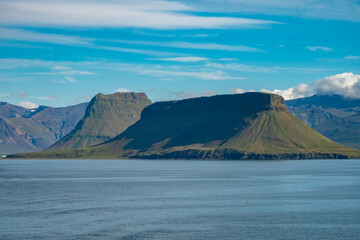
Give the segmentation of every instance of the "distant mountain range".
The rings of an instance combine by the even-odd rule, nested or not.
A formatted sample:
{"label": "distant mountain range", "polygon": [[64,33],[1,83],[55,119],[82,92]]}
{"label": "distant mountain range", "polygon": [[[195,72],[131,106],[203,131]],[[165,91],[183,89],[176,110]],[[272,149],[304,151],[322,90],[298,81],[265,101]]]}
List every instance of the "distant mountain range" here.
{"label": "distant mountain range", "polygon": [[141,119],[114,138],[104,143],[89,148],[57,151],[46,151],[37,153],[19,154],[10,157],[41,158],[157,158],[172,159],[176,158],[193,159],[297,159],[330,158],[360,158],[360,151],[336,143],[325,137],[308,126],[288,112],[285,106],[283,98],[277,95],[262,93],[243,93],[245,94],[223,95],[197,98],[178,101],[158,102],[147,107],[142,111]]}
{"label": "distant mountain range", "polygon": [[107,141],[116,136],[140,119],[141,113],[144,108],[151,104],[151,102],[147,97],[145,93],[117,93],[106,95],[99,93],[91,100],[85,112],[84,116],[75,127],[75,129],[56,143],[48,148],[47,151],[58,150],[82,148],[89,147]]}
{"label": "distant mountain range", "polygon": [[0,102],[0,154],[7,154],[21,152],[27,152],[40,151],[48,147],[69,133],[83,116],[88,103],[84,103],[67,107],[55,108],[44,106],[40,106],[39,108],[30,110],[4,102]]}
{"label": "distant mountain range", "polygon": [[[68,107],[56,108],[41,106],[37,109],[28,109],[2,102],[0,104],[0,154],[6,154],[41,151],[45,149],[54,151],[87,147],[109,141],[140,119],[141,110],[152,103],[144,93],[117,93],[109,95],[98,94],[91,100],[90,104],[84,103]],[[360,99],[349,99],[338,95],[328,96],[315,95],[310,97],[286,101],[287,110],[309,126],[334,141],[350,147],[360,148]],[[224,131],[223,127],[213,131]]]}
{"label": "distant mountain range", "polygon": [[286,103],[288,110],[305,123],[327,137],[344,145],[360,149],[360,99],[351,99],[336,95],[328,96],[330,95],[315,95],[310,97],[286,101]]}

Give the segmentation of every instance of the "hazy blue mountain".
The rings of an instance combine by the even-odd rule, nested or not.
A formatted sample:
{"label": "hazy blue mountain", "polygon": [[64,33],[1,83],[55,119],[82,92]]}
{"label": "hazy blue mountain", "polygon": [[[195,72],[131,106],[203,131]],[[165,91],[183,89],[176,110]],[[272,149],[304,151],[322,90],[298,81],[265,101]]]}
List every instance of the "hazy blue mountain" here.
{"label": "hazy blue mountain", "polygon": [[360,99],[353,99],[347,98],[337,95],[327,96],[329,95],[315,95],[310,97],[286,101],[287,106],[289,111],[305,123],[332,140],[351,147],[360,148]]}
{"label": "hazy blue mountain", "polygon": [[3,139],[0,143],[0,153],[7,154],[21,152],[40,151],[48,147],[60,139],[71,131],[82,117],[88,104],[89,103],[83,103],[72,106],[56,108],[44,106],[41,106],[36,109],[26,109],[18,106],[3,102],[0,102],[0,116],[2,119],[2,123],[0,127],[0,139]]}

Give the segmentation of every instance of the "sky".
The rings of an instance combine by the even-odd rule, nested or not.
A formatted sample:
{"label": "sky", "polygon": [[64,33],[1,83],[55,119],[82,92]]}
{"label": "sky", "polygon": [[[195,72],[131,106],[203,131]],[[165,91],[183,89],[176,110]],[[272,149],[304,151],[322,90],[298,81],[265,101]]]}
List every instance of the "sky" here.
{"label": "sky", "polygon": [[160,101],[252,91],[274,92],[290,99],[309,96],[313,94],[338,94],[351,98],[360,98],[360,3],[356,0],[187,0],[180,1],[152,0],[141,1],[132,0],[61,0],[0,0],[0,101],[7,102],[29,108],[45,105],[55,107],[72,105],[88,101],[97,93],[110,94],[116,92],[145,92],[152,101]]}

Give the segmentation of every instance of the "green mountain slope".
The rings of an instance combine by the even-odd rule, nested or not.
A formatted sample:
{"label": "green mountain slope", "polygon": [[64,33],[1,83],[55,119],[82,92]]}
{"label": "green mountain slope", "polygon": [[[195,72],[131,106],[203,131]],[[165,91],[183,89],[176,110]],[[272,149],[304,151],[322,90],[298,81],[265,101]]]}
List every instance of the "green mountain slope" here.
{"label": "green mountain slope", "polygon": [[115,93],[110,95],[106,95],[99,93],[92,99],[87,108],[84,116],[75,127],[75,129],[62,139],[47,149],[48,150],[58,150],[82,148],[92,146],[109,140],[122,132],[131,125],[140,119],[141,111],[147,106],[151,104],[151,102],[147,97],[145,93]]}
{"label": "green mountain slope", "polygon": [[332,141],[318,133],[296,118],[286,110],[283,98],[277,95],[261,93],[244,93],[246,94],[224,95],[191,99],[179,101],[161,102],[153,104],[143,110],[141,119],[118,136],[107,142],[91,148],[66,151],[57,151],[37,153],[28,155],[18,155],[12,157],[31,157],[54,158],[58,157],[75,158],[172,158],[199,159],[296,159],[319,158],[360,158],[360,151],[343,146]]}

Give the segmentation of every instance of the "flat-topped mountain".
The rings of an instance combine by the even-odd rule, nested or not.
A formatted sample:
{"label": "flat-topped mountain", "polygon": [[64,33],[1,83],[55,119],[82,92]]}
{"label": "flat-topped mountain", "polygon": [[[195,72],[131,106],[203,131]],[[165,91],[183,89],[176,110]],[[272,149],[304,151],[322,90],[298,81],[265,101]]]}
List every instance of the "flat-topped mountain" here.
{"label": "flat-topped mountain", "polygon": [[88,147],[105,142],[116,136],[140,119],[141,111],[147,106],[151,104],[151,102],[147,97],[145,93],[134,93],[131,92],[127,93],[117,93],[106,95],[99,93],[91,100],[85,112],[84,116],[75,127],[76,128],[59,141],[46,150],[58,150],[82,148]]}
{"label": "flat-topped mountain", "polygon": [[178,101],[159,102],[146,107],[141,114],[141,119],[122,133],[109,141],[91,148],[65,151],[52,151],[39,153],[18,155],[12,157],[66,158],[157,158],[172,159],[176,158],[191,159],[296,159],[319,158],[360,158],[360,151],[346,147],[332,141],[315,131],[288,112],[284,104],[284,99],[278,95],[262,93],[243,93],[245,94],[223,95],[197,98]]}

